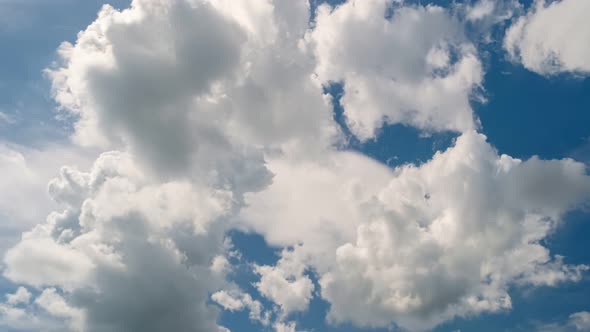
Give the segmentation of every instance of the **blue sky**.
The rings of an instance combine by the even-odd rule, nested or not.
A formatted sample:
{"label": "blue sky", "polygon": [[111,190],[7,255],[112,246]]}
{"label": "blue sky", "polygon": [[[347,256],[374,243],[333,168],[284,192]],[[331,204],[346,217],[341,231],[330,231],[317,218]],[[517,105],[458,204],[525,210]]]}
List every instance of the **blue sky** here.
{"label": "blue sky", "polygon": [[[51,65],[56,59],[55,54],[56,48],[61,42],[74,40],[78,32],[82,30],[95,18],[104,1],[87,1],[61,0],[57,1],[29,0],[26,1],[3,1],[1,5],[2,12],[0,33],[3,52],[2,58],[7,63],[1,67],[1,108],[2,112],[12,117],[15,123],[10,126],[3,125],[1,134],[2,139],[19,143],[34,144],[42,144],[45,139],[63,139],[68,136],[63,124],[55,121],[55,114],[50,110],[55,107],[50,95],[50,85],[43,75],[43,70]],[[122,7],[128,5],[129,1],[112,2],[112,5]]]}
{"label": "blue sky", "polygon": [[[502,44],[503,36],[518,16],[533,10],[529,2],[521,2],[520,13],[507,21],[490,25],[488,29],[494,40],[490,42],[474,41],[484,73],[480,88],[484,102],[470,95],[469,104],[480,123],[479,130],[499,153],[523,160],[536,156],[544,160],[571,158],[588,166],[590,158],[590,75],[582,70],[571,73],[567,69],[549,75],[526,68],[526,60],[518,61],[511,59]],[[75,132],[75,117],[56,118],[56,109],[61,105],[51,94],[51,78],[44,74],[44,69],[58,66],[57,48],[63,40],[75,44],[77,33],[93,22],[104,1],[46,0],[0,1],[0,42],[2,46],[0,78],[0,143],[22,152],[28,159],[27,148],[42,152],[47,146],[78,147],[69,137]],[[554,286],[508,283],[513,308],[496,312],[471,313],[443,320],[432,331],[576,331],[568,321],[573,313],[590,311],[590,277],[586,271],[578,281],[565,281]],[[239,256],[230,257],[229,262],[234,268],[226,275],[228,282],[249,294],[272,313],[273,320],[297,323],[297,331],[388,331],[392,326],[372,329],[352,322],[327,323],[326,318],[331,305],[328,299],[322,298],[319,280],[322,276],[313,266],[307,266],[303,275],[294,278],[308,278],[314,285],[313,296],[304,310],[288,313],[280,319],[280,307],[256,288],[261,276],[252,269],[253,264],[273,266],[280,260],[282,247],[269,235],[268,241],[257,226],[241,226],[225,232]],[[462,131],[426,130],[413,122],[382,124],[375,136],[367,140],[357,137],[347,122],[346,107],[341,101],[348,85],[342,81],[323,82],[323,92],[331,96],[333,101],[332,117],[345,139],[337,144],[337,151],[355,151],[393,169],[406,164],[424,165],[437,153],[454,145]],[[578,207],[565,212],[558,226],[541,239],[540,243],[552,253],[564,256],[564,263],[572,266],[590,264],[590,254],[587,239],[590,235],[590,216],[587,210]],[[234,331],[272,331],[273,327],[251,320],[246,310],[225,311],[219,315],[218,324]],[[145,134],[128,126],[120,130],[133,132],[121,139],[142,162],[149,163],[152,159],[142,159],[141,155],[147,148],[137,141]],[[5,272],[1,287],[8,295],[30,279]],[[37,308],[31,309],[41,322],[75,321],[74,316],[49,316]],[[4,327],[9,331],[53,329],[48,322],[32,327],[16,324]],[[464,24],[466,38],[479,38],[481,33],[475,25]],[[47,285],[27,282],[32,292],[37,297]],[[84,300],[69,297],[65,286],[60,292],[72,307]],[[116,8],[127,8],[129,1],[107,1]],[[456,8],[448,1],[431,1],[444,8]],[[107,119],[115,119],[112,128],[119,128],[115,121],[128,121],[113,114]],[[59,169],[44,169],[46,173],[57,176]],[[209,299],[208,303],[221,311],[222,306]],[[0,196],[0,200],[26,196]],[[0,205],[0,215],[10,215]],[[102,150],[117,149],[121,146],[112,145]],[[23,232],[33,223],[24,223]],[[48,151],[48,156],[59,155],[54,151]],[[578,29],[590,29],[587,24]],[[345,68],[343,78],[350,71]],[[13,245],[17,238],[8,241]],[[572,3],[576,0],[561,0]]]}

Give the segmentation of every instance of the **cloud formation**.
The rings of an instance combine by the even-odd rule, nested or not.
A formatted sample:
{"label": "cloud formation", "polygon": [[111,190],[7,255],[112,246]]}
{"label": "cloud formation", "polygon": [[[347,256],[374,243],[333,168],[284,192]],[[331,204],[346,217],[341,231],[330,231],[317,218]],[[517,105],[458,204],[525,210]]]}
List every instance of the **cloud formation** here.
{"label": "cloud formation", "polygon": [[4,275],[12,281],[42,288],[47,287],[37,299],[54,316],[68,318],[72,330],[97,331],[125,331],[136,330],[155,331],[172,327],[188,331],[215,331],[215,310],[206,304],[208,293],[218,278],[210,267],[214,257],[223,253],[223,231],[218,221],[231,210],[231,193],[207,189],[199,189],[189,183],[172,182],[160,184],[151,183],[126,154],[112,152],[101,155],[89,173],[64,168],[60,177],[50,183],[50,192],[55,200],[62,202],[67,206],[64,211],[50,214],[46,221],[23,235],[21,242],[7,252],[4,260],[6,267]]}
{"label": "cloud formation", "polygon": [[[348,322],[360,327],[399,327],[412,331],[425,331],[454,318],[511,310],[511,287],[552,286],[580,280],[588,267],[551,252],[542,241],[562,224],[564,214],[590,203],[590,178],[584,164],[571,160],[518,159],[499,153],[478,130],[481,125],[470,104],[481,99],[484,72],[477,45],[466,34],[466,26],[478,22],[487,27],[507,20],[519,9],[516,3],[481,1],[455,9],[378,0],[350,0],[338,6],[320,5],[312,19],[310,3],[303,0],[133,0],[129,8],[119,11],[107,5],[73,43],[63,42],[58,51],[60,60],[46,71],[61,115],[73,121],[72,146],[62,153],[52,149],[39,154],[10,147],[0,148],[0,170],[10,175],[0,180],[0,189],[21,186],[21,191],[0,191],[0,213],[37,222],[5,253],[3,275],[19,287],[0,304],[0,324],[24,330],[107,332],[150,331],[228,331],[218,323],[218,311],[248,311],[249,320],[278,332],[298,331],[294,313],[306,312],[314,297],[320,297],[331,305],[326,320],[333,325]],[[384,125],[399,124],[416,127],[425,135],[445,130],[459,133],[453,145],[422,164],[405,164],[392,169],[360,153],[347,151],[340,128],[334,119],[332,98],[323,89],[333,82],[343,83],[342,110],[348,126],[358,140],[376,139]],[[227,234],[234,229],[256,232],[282,251],[276,264],[249,264],[256,279],[249,290],[240,289],[230,278],[231,264]],[[508,51],[533,70],[549,74],[534,63],[541,53],[528,49],[541,19],[566,10],[576,0],[565,0],[549,5],[540,2],[509,29],[505,42]],[[5,201],[22,199],[28,202],[47,191],[54,202],[36,213]],[[103,152],[93,161],[74,166],[79,148]],[[558,70],[581,71],[568,47]],[[45,160],[55,179],[37,170]],[[584,324],[585,313],[572,315],[573,324]],[[547,39],[547,49],[560,48]]]}
{"label": "cloud formation", "polygon": [[590,37],[590,24],[587,19],[586,13],[590,10],[590,2],[583,0],[566,0],[554,1],[536,0],[526,14],[515,21],[505,34],[504,47],[512,58],[521,63],[528,69],[543,75],[552,75],[565,72],[582,75],[590,74],[590,47],[588,41]]}
{"label": "cloud formation", "polygon": [[[333,304],[329,318],[337,321],[350,320],[366,325],[386,325],[393,315],[396,323],[411,330],[423,330],[453,317],[511,309],[508,287],[513,284],[554,285],[563,281],[578,280],[587,266],[568,266],[559,257],[553,258],[540,242],[558,222],[561,214],[580,202],[580,197],[588,198],[590,179],[585,173],[584,165],[568,160],[558,161],[516,160],[504,155],[499,157],[480,135],[469,133],[458,138],[456,145],[420,167],[409,166],[398,169],[398,174],[375,199],[364,204],[366,217],[357,230],[356,242],[341,245],[336,251],[336,269],[321,278],[322,293]],[[553,181],[566,185],[556,192],[548,187]]]}
{"label": "cloud formation", "polygon": [[230,169],[243,158],[250,159],[250,149],[256,146],[301,148],[307,150],[312,146],[326,147],[338,135],[332,119],[328,99],[323,94],[318,81],[312,79],[313,61],[299,49],[298,41],[306,31],[310,7],[304,2],[256,2],[135,0],[130,8],[120,12],[109,6],[104,6],[96,21],[80,34],[75,44],[64,43],[60,48],[62,63],[48,72],[52,80],[55,97],[65,112],[78,118],[74,139],[81,144],[117,148],[129,145],[136,154],[160,173],[183,175],[195,167],[233,177],[238,170]]}
{"label": "cloud formation", "polygon": [[[524,161],[498,154],[485,140],[484,135],[468,132],[459,137],[455,145],[421,166],[401,166],[389,174],[383,172],[379,188],[365,194],[372,184],[358,181],[373,162],[365,158],[366,166],[355,167],[358,177],[339,174],[338,179],[328,185],[313,181],[309,183],[282,182],[280,174],[298,174],[298,165],[291,166],[294,170],[277,172],[277,179],[267,190],[247,197],[248,207],[243,213],[248,221],[269,213],[268,220],[286,220],[265,230],[253,220],[254,226],[269,240],[288,245],[304,242],[297,250],[299,259],[315,269],[318,274],[322,297],[332,305],[327,319],[335,323],[349,321],[361,326],[387,326],[392,322],[410,330],[425,330],[454,317],[511,309],[509,287],[515,285],[556,285],[562,282],[579,280],[587,265],[567,265],[562,257],[552,255],[541,241],[559,225],[563,213],[588,202],[590,195],[590,177],[586,175],[585,166],[570,159],[545,161],[534,158]],[[304,169],[310,179],[321,176],[327,180],[329,169],[321,167]],[[272,206],[286,208],[282,211],[266,210],[266,195],[275,197]],[[321,192],[324,199],[302,198],[305,192]],[[296,216],[299,227],[286,227],[293,222],[280,216]],[[292,214],[287,211],[310,210],[310,214]],[[278,194],[289,191],[294,197]],[[318,241],[313,234],[321,234]]]}
{"label": "cloud formation", "polygon": [[320,6],[317,13],[315,26],[308,36],[317,58],[316,72],[323,82],[335,81],[344,83],[344,95],[341,101],[348,126],[362,140],[374,138],[379,128],[386,124],[406,124],[430,131],[452,130],[461,132],[477,128],[478,122],[471,109],[470,100],[477,99],[477,91],[483,80],[483,70],[474,45],[465,38],[462,24],[444,8],[433,6],[398,6],[386,0],[370,1],[349,1],[334,8],[324,5]]}

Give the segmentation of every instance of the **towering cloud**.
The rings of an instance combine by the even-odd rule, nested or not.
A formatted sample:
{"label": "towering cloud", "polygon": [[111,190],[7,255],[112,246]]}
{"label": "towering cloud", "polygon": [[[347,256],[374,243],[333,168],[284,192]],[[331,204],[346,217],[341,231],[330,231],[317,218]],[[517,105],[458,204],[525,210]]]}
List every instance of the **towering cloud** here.
{"label": "towering cloud", "polygon": [[[120,12],[108,6],[103,7],[96,21],[80,34],[75,44],[64,43],[59,49],[63,63],[48,72],[52,80],[55,97],[65,112],[78,118],[74,139],[84,145],[97,145],[110,148],[130,147],[136,154],[160,173],[182,175],[197,167],[210,171],[234,173],[240,158],[250,159],[254,147],[286,147],[307,150],[312,146],[326,147],[337,137],[337,130],[332,121],[331,110],[318,82],[312,78],[313,60],[300,50],[298,42],[306,30],[310,7],[304,2],[231,1],[135,0],[129,9]],[[230,177],[235,174],[218,174]]]}
{"label": "towering cloud", "polygon": [[[264,188],[273,178],[264,165],[263,151],[278,151],[307,157],[322,151],[338,139],[338,131],[332,119],[330,101],[323,93],[319,82],[312,77],[313,61],[297,45],[306,30],[310,12],[307,2],[135,0],[129,9],[118,11],[109,6],[103,7],[96,20],[79,34],[75,44],[63,43],[59,50],[61,62],[47,71],[52,81],[54,96],[64,114],[72,116],[75,122],[74,141],[80,145],[119,150],[102,154],[88,173],[71,167],[62,168],[60,176],[49,184],[49,193],[63,209],[50,214],[47,220],[24,234],[20,242],[6,253],[4,275],[14,282],[45,289],[35,302],[51,316],[62,320],[73,330],[98,331],[119,331],[150,330],[216,331],[216,309],[208,305],[210,293],[224,286],[223,272],[214,265],[224,253],[224,233],[232,216],[240,209],[243,193]],[[59,303],[64,309],[58,312],[52,303]]]}

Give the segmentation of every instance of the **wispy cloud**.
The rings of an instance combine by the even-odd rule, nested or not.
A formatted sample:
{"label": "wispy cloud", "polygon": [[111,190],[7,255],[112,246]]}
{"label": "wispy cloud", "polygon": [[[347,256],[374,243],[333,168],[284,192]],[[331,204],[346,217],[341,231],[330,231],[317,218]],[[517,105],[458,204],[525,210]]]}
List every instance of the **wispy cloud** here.
{"label": "wispy cloud", "polygon": [[17,121],[16,117],[10,114],[0,111],[0,125],[8,125],[15,124]]}

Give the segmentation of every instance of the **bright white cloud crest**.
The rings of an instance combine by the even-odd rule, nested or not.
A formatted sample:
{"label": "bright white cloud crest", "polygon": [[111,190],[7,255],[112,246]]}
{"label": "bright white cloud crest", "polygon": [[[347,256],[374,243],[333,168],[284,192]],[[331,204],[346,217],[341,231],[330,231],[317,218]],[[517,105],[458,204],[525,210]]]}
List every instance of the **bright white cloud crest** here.
{"label": "bright white cloud crest", "polygon": [[[412,331],[427,330],[449,319],[511,309],[510,287],[550,285],[579,280],[589,266],[567,264],[567,259],[550,252],[541,242],[562,223],[563,214],[590,202],[590,179],[583,164],[572,160],[520,160],[498,153],[477,130],[481,126],[470,105],[483,87],[483,66],[476,47],[465,35],[465,21],[483,20],[497,11],[489,0],[475,4],[462,16],[438,6],[406,5],[383,0],[350,0],[335,8],[321,4],[310,23],[310,5],[304,0],[136,0],[122,12],[107,5],[75,41],[59,47],[60,62],[47,71],[60,112],[73,118],[76,149],[90,146],[104,151],[91,165],[64,166],[46,188],[54,202],[45,221],[31,228],[4,256],[4,276],[22,287],[0,304],[1,324],[27,330],[117,331],[227,331],[217,321],[219,310],[248,311],[251,320],[276,331],[298,331],[291,314],[306,311],[315,296],[329,302],[328,323],[378,327],[396,326]],[[425,133],[452,131],[459,135],[452,146],[421,165],[408,164],[392,169],[366,156],[341,149],[344,135],[333,117],[333,99],[322,90],[333,81],[345,86],[341,102],[349,129],[361,141],[378,137],[379,129],[391,123],[413,126]],[[249,294],[226,278],[233,253],[225,234],[234,228],[259,232],[269,244],[284,248],[275,265],[250,265],[258,280],[252,285],[256,294]],[[27,164],[27,155],[8,147],[0,150],[0,168],[27,180],[32,192],[41,180]],[[2,213],[31,218],[23,208],[0,205]],[[578,69],[582,67],[566,51],[563,66]],[[526,67],[529,50],[518,46]],[[585,315],[571,318],[583,324]],[[3,179],[2,189],[14,184]],[[535,20],[532,13],[519,20]],[[514,7],[499,7],[503,13]]]}
{"label": "bright white cloud crest", "polygon": [[514,59],[520,62],[528,69],[543,75],[550,75],[565,72],[583,75],[590,74],[590,23],[587,18],[587,14],[590,9],[590,2],[583,0],[566,0],[554,1],[536,0],[526,15],[516,20],[507,32],[504,42],[504,47]]}
{"label": "bright white cloud crest", "polygon": [[324,82],[336,81],[343,82],[345,91],[342,102],[349,127],[361,139],[374,138],[378,129],[387,123],[392,124],[400,123],[414,126],[429,131],[449,130],[464,131],[476,128],[478,124],[469,103],[483,79],[483,70],[473,45],[465,39],[461,24],[445,9],[438,7],[408,7],[394,8],[392,16],[387,19],[386,12],[392,5],[386,0],[369,1],[350,1],[335,8],[324,5],[319,8],[314,29],[309,34],[308,38],[314,46],[317,62],[317,73]]}

